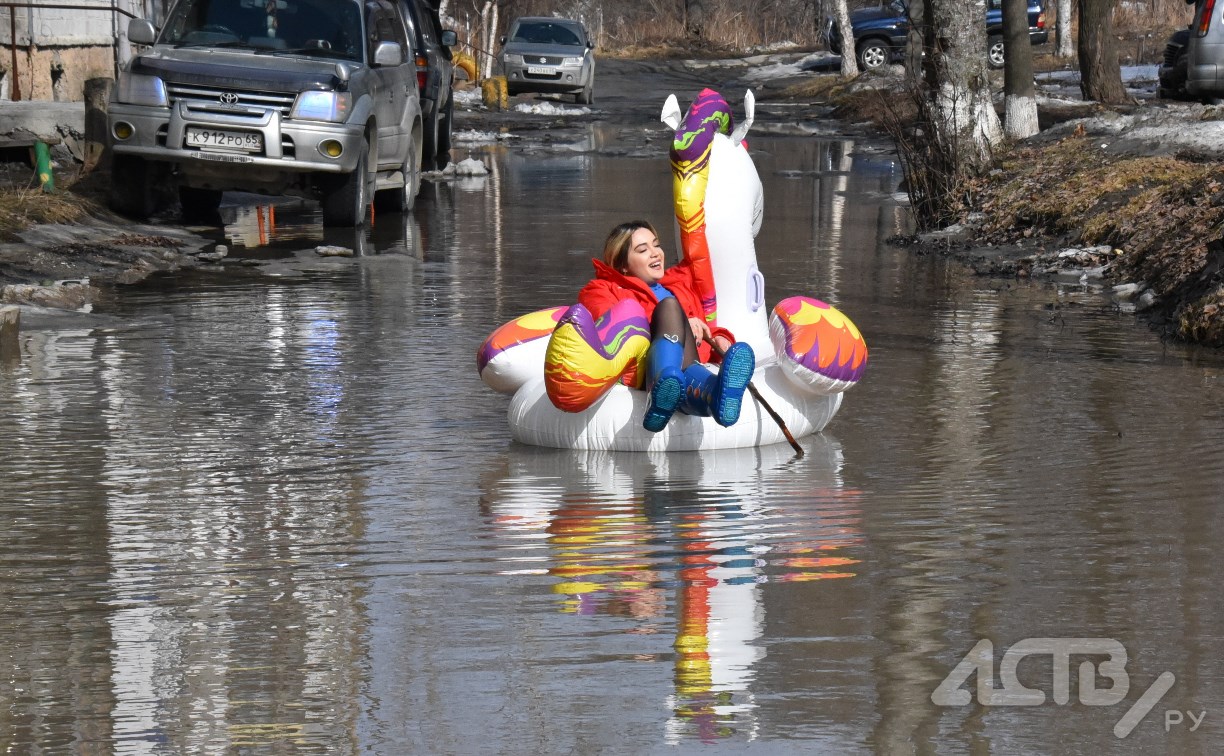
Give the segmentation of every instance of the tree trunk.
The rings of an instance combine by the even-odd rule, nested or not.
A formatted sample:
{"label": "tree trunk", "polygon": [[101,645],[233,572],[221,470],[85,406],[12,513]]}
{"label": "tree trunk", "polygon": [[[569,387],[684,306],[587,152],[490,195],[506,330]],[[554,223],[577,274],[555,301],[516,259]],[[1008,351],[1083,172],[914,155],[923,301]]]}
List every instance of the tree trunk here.
{"label": "tree trunk", "polygon": [[1039,130],[1033,73],[1032,52],[1028,28],[1027,11],[1027,0],[1002,0],[1004,45],[1005,49],[1004,78],[1005,106],[1005,135],[1011,139],[1022,139],[1036,134]]}
{"label": "tree trunk", "polygon": [[1131,101],[1122,84],[1112,20],[1114,0],[1076,0],[1079,14],[1078,37],[1078,49],[1081,96],[1086,100],[1093,100],[1106,104],[1121,104]]}
{"label": "tree trunk", "polygon": [[908,13],[910,21],[910,27],[904,64],[907,84],[912,88],[917,88],[921,86],[922,67],[924,43],[923,35],[926,0],[912,0],[908,5]]}
{"label": "tree trunk", "polygon": [[1072,16],[1073,0],[1056,0],[1056,48],[1055,55],[1059,58],[1069,58],[1073,56],[1075,51],[1075,40],[1072,33]]}
{"label": "tree trunk", "polygon": [[686,32],[690,38],[701,39],[704,35],[707,19],[705,0],[684,0]]}
{"label": "tree trunk", "polygon": [[993,149],[1002,139],[1001,124],[993,105],[986,59],[985,27],[982,21],[983,5],[976,0],[928,0],[925,38],[934,42],[924,50],[928,95],[932,101],[936,136],[954,157],[960,171],[971,173],[986,169],[992,163]]}
{"label": "tree trunk", "polygon": [[856,56],[852,26],[850,22],[847,4],[847,0],[832,0],[834,18],[842,41],[841,72],[842,77],[847,79],[856,77],[859,73]]}

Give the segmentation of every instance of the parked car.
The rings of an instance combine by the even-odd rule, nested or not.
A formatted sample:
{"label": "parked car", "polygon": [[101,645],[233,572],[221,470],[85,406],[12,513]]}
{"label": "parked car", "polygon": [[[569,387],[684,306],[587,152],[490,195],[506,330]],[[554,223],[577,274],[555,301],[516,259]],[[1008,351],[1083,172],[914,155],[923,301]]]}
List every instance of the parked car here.
{"label": "parked car", "polygon": [[578,21],[558,18],[542,17],[521,17],[512,22],[507,35],[500,40],[503,48],[500,54],[501,66],[507,82],[507,92],[512,95],[524,92],[557,93],[573,94],[577,103],[594,103],[595,63],[594,46],[584,26]]}
{"label": "parked car", "polygon": [[177,0],[159,36],[149,21],[135,18],[129,23],[129,40],[152,48],[134,57],[119,75],[108,111],[109,142],[113,152],[112,206],[128,215],[143,219],[157,210],[160,186],[176,187],[185,215],[214,214],[224,190],[300,195],[320,199],[325,225],[352,226],[363,223],[375,194],[393,209],[411,208],[419,188],[423,145],[422,118],[414,52],[399,5],[387,0]]}
{"label": "parked car", "polygon": [[1198,100],[1207,103],[1218,103],[1224,96],[1224,19],[1215,11],[1216,3],[1211,0],[1195,4],[1194,14],[1188,28],[1175,31],[1167,41],[1162,63],[1158,71],[1159,83],[1158,93],[1161,98]]}
{"label": "parked car", "polygon": [[[910,25],[906,0],[891,0],[883,5],[858,9],[850,12],[850,20],[855,42],[856,57],[861,70],[869,70],[903,58],[908,40]],[[1004,48],[1002,32],[1002,0],[987,0],[986,23],[988,64],[993,68],[1002,68],[1004,61]],[[1042,0],[1028,0],[1028,11],[1030,42],[1035,45],[1047,43],[1048,37]],[[827,23],[826,42],[833,53],[842,55],[842,40],[835,22],[831,20]]]}
{"label": "parked car", "polygon": [[453,125],[453,59],[451,49],[458,41],[454,30],[443,30],[436,0],[401,0],[415,54],[424,128],[424,151],[423,166],[427,169],[443,170],[449,162]]}
{"label": "parked car", "polygon": [[1187,58],[1190,39],[1190,29],[1182,29],[1173,33],[1167,42],[1162,62],[1158,70],[1159,89],[1158,96],[1165,99],[1191,99],[1186,87],[1188,62]]}

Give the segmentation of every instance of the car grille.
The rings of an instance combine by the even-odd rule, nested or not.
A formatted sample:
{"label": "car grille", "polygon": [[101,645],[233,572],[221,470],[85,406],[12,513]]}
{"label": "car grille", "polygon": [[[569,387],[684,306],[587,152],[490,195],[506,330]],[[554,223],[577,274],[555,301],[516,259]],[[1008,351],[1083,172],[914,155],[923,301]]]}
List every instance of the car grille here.
{"label": "car grille", "polygon": [[563,58],[562,56],[528,55],[523,55],[524,63],[528,65],[561,65]]}
{"label": "car grille", "polygon": [[[282,116],[288,116],[295,102],[295,95],[287,93],[269,92],[215,88],[176,84],[167,84],[167,91],[172,104],[181,100],[190,102],[191,110],[198,112],[214,112],[224,114],[233,114],[236,109],[241,110],[258,109],[262,110],[271,109],[279,110]],[[229,103],[222,100],[222,96],[231,96]]]}

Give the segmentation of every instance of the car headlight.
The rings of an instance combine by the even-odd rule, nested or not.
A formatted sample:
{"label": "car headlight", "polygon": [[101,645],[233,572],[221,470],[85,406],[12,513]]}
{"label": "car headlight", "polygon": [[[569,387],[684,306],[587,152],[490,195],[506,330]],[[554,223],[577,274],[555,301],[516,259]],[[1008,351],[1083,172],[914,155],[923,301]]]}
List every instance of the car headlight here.
{"label": "car headlight", "polygon": [[120,75],[116,97],[116,101],[121,103],[145,106],[168,107],[168,98],[164,82],[160,77],[150,75],[134,74]]}
{"label": "car headlight", "polygon": [[299,93],[290,115],[291,118],[332,122],[344,122],[350,113],[352,101],[351,93],[330,91],[315,90]]}
{"label": "car headlight", "polygon": [[514,54],[505,54],[503,57],[503,63],[507,65],[523,65],[523,56]]}
{"label": "car headlight", "polygon": [[569,66],[582,66],[584,58],[580,57],[565,57],[562,61],[562,65]]}

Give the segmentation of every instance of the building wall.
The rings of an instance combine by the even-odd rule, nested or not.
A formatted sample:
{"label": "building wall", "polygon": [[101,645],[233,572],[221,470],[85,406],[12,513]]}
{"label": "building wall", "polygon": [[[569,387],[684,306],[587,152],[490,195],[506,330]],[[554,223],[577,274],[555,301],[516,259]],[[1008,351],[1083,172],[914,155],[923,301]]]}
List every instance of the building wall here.
{"label": "building wall", "polygon": [[[111,4],[140,16],[158,21],[164,17],[164,3],[159,0],[51,0],[65,3],[97,5],[99,10],[0,8],[0,99],[13,99],[15,78],[21,100],[80,101],[83,97],[83,82],[90,78],[115,76],[116,56],[122,61],[130,54],[126,36],[128,16],[112,11]],[[16,59],[16,77],[14,77],[14,51]]]}
{"label": "building wall", "polygon": [[[114,49],[109,41],[106,46],[46,47],[26,47],[19,45],[17,49],[17,81],[20,100],[65,101],[81,101],[83,97],[83,84],[88,79],[98,77],[114,78]],[[0,51],[3,58],[0,62],[0,99],[14,100],[11,47]]]}

